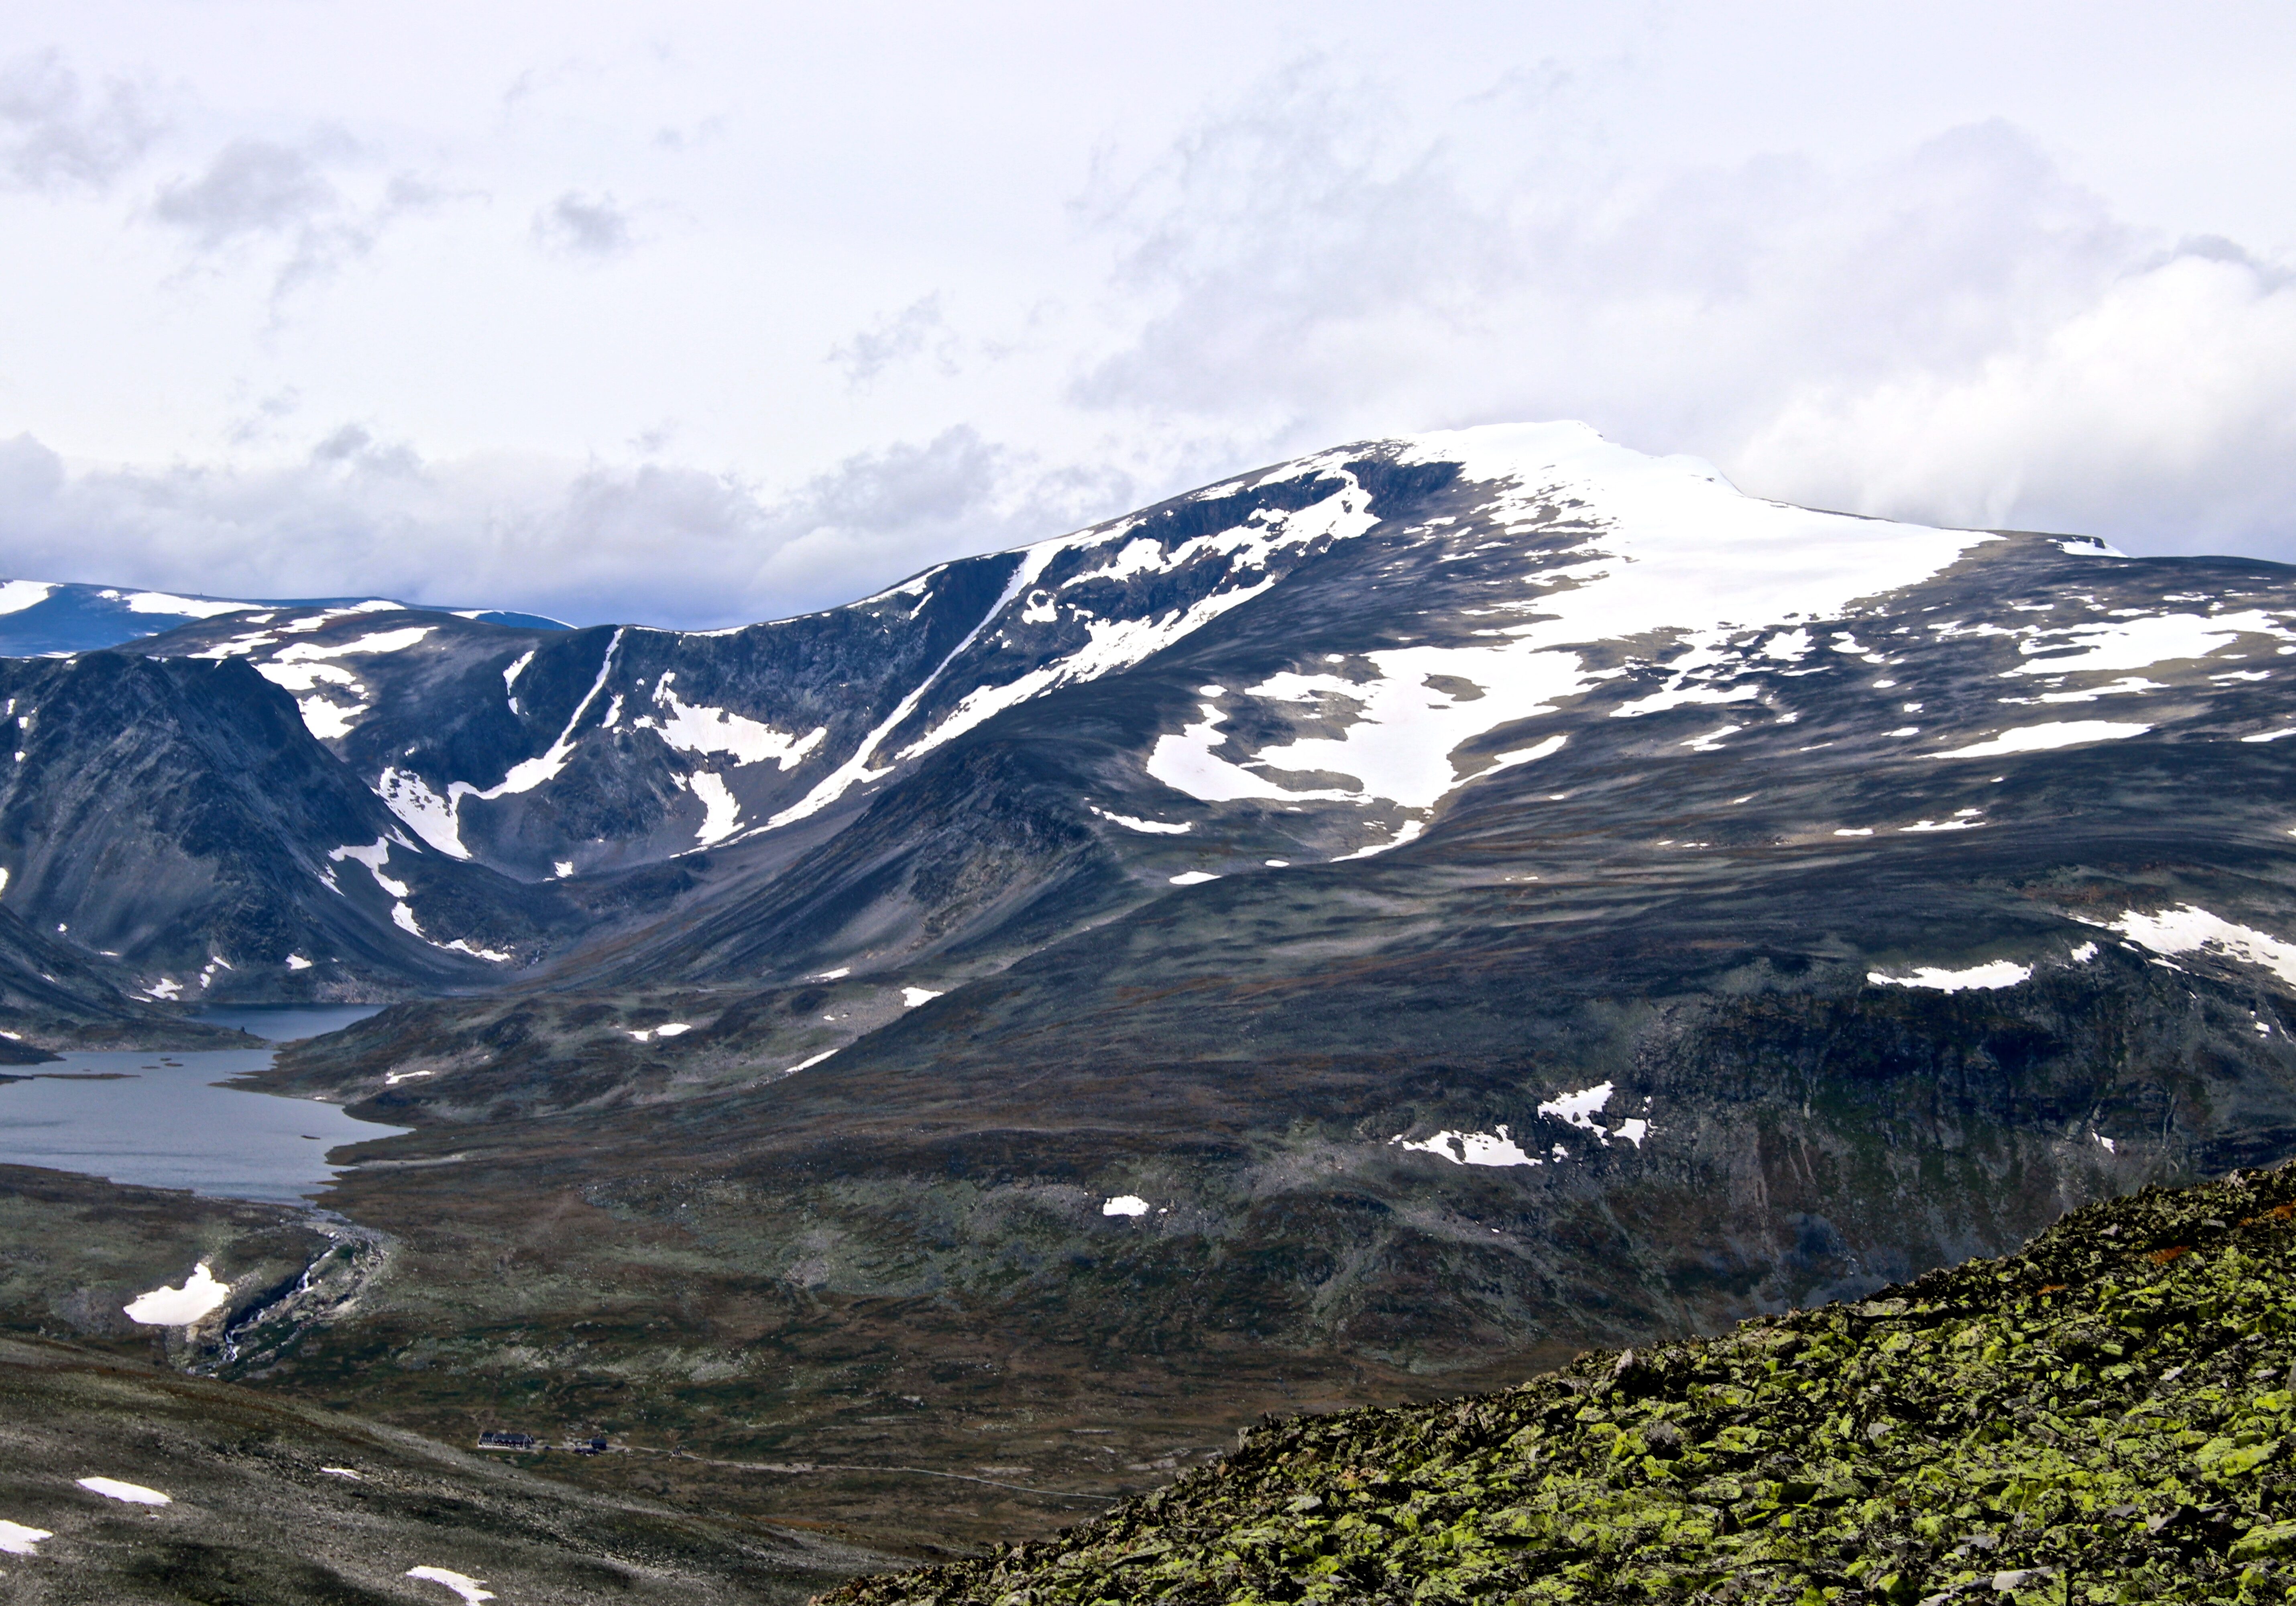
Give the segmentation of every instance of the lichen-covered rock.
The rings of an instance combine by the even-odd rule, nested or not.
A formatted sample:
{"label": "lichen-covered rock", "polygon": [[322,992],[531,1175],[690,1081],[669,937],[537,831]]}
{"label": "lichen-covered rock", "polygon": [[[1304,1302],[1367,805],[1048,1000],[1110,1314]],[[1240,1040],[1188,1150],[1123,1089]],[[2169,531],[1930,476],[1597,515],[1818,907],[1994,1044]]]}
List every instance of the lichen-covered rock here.
{"label": "lichen-covered rock", "polygon": [[1751,1322],[1719,1338],[1596,1356],[1500,1395],[1262,1424],[1226,1460],[1045,1544],[1012,1546],[985,1559],[858,1581],[824,1599],[839,1606],[1376,1602],[2106,1602],[2296,1601],[2296,1165],[2185,1190],[2151,1190],[2070,1214],[2016,1256],[1935,1272],[1871,1299]]}

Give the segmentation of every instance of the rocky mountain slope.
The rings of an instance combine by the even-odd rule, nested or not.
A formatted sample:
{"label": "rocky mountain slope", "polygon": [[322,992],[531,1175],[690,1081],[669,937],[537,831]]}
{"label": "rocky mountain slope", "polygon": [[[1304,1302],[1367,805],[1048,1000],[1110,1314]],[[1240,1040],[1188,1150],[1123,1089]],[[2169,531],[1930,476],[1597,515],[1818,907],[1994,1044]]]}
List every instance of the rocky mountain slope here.
{"label": "rocky mountain slope", "polygon": [[[419,888],[354,911],[360,939],[306,900],[257,922],[159,900],[168,949],[138,955],[107,940],[143,991],[216,958],[236,968],[209,980],[237,996],[361,996],[591,976],[632,984],[794,979],[825,969],[882,970],[962,951],[996,965],[1172,882],[1375,855],[1421,836],[1464,797],[1575,792],[1579,807],[1538,811],[1565,830],[1591,800],[1564,781],[1588,762],[1628,759],[1648,786],[1735,772],[1743,783],[1934,757],[1956,809],[1882,822],[1789,816],[1788,831],[1944,830],[1986,825],[1985,799],[1962,781],[1988,757],[2064,751],[2157,733],[2264,735],[2279,705],[2266,659],[2291,643],[2285,588],[2267,566],[2128,564],[2081,542],[1924,530],[1781,507],[1741,497],[1700,465],[1640,458],[1572,425],[1366,444],[1277,466],[1052,542],[944,565],[852,606],[728,632],[544,629],[388,604],[235,605],[139,644],[143,657],[250,667],[295,701],[310,790],[329,755],[395,819],[373,836],[287,815],[241,837],[283,880],[321,881],[303,861],[354,851],[386,861],[374,873]],[[95,871],[69,887],[12,865],[12,906],[43,926],[111,927]],[[99,866],[109,844],[76,836],[35,770],[10,778],[63,861]],[[475,868],[532,888],[564,880],[581,917],[558,927]],[[61,683],[30,679],[16,696],[28,730]],[[1783,801],[1774,784],[1751,814],[1723,817],[1742,837]],[[200,699],[246,698],[246,683],[217,674]],[[65,732],[59,753],[113,738]]]}
{"label": "rocky mountain slope", "polygon": [[199,621],[126,652],[15,666],[25,762],[0,767],[0,903],[148,1010],[154,997],[403,997],[362,1026],[287,1053],[266,1082],[419,1129],[360,1155],[330,1204],[402,1244],[404,1274],[266,1364],[266,1381],[438,1429],[509,1390],[548,1425],[644,1426],[687,1447],[693,1498],[975,1541],[1042,1526],[1196,1456],[1239,1416],[1302,1400],[1400,1401],[1515,1377],[1571,1355],[1843,1297],[2020,1243],[2071,1204],[2296,1153],[2291,704],[2296,588],[2276,564],[2126,557],[2075,538],[1923,529],[1760,503],[1692,461],[1647,459],[1568,425],[1366,442],[1262,471],[1034,548],[950,563],[846,609],[724,633],[534,630],[428,612],[307,610]]}
{"label": "rocky mountain slope", "polygon": [[1086,1602],[1840,1602],[2255,1601],[2281,1598],[2296,1580],[2296,1374],[2291,1365],[2296,1323],[2296,1175],[2284,1169],[2184,1191],[2153,1190],[2070,1214],[2016,1256],[1934,1272],[1866,1299],[1749,1321],[1726,1335],[1591,1355],[1506,1392],[1420,1406],[1272,1421],[1244,1431],[1232,1454],[1056,1538],[841,1588],[832,1606]]}
{"label": "rocky mountain slope", "polygon": [[5,907],[111,973],[147,1002],[190,1001],[299,976],[344,991],[365,977],[441,988],[470,984],[535,950],[572,914],[553,893],[420,852],[380,799],[309,735],[288,696],[241,664],[98,652],[62,660],[0,660],[0,688],[13,752],[0,758],[0,858],[6,861]]}
{"label": "rocky mountain slope", "polygon": [[[1265,470],[1064,539],[944,565],[854,605],[733,631],[545,630],[375,603],[233,611],[167,632],[137,650],[172,661],[242,662],[293,697],[308,736],[394,813],[396,836],[320,843],[287,820],[250,844],[279,861],[384,846],[443,889],[363,910],[366,949],[300,972],[268,949],[343,948],[344,935],[299,910],[251,948],[243,931],[190,910],[176,943],[240,967],[209,981],[241,997],[386,996],[455,985],[788,982],[840,968],[866,975],[964,953],[992,968],[1174,883],[1372,856],[1418,837],[1469,798],[1577,804],[1525,817],[1562,830],[1616,801],[1564,783],[1590,762],[1632,772],[1644,789],[1708,781],[1762,788],[1751,813],[1709,815],[1700,801],[1650,843],[1680,856],[1752,827],[1845,848],[1851,833],[1982,828],[1987,801],[1968,777],[1988,758],[2074,752],[2122,740],[2269,735],[2282,706],[2267,660],[2291,645],[2285,582],[2271,565],[2129,563],[2083,541],[1932,531],[1781,507],[1740,497],[1700,464],[1646,459],[1570,425],[1368,443]],[[1955,808],[1875,820],[1777,805],[1882,766],[1934,759]],[[500,903],[502,888],[455,867],[485,868],[529,887],[564,881],[578,919],[485,925],[472,904]],[[511,956],[448,984],[437,949],[455,942]],[[40,892],[27,918],[72,928],[81,894]],[[99,848],[67,839],[55,852],[88,861]]]}

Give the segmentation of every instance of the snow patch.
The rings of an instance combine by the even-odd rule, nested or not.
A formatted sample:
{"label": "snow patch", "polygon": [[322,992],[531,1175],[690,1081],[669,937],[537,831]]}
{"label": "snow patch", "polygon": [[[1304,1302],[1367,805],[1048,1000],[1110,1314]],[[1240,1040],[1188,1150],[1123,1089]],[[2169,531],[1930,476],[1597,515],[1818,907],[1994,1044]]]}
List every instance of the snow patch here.
{"label": "snow patch", "polygon": [[673,689],[676,671],[662,672],[651,700],[665,711],[655,729],[664,742],[681,752],[730,755],[739,767],[773,760],[783,772],[797,766],[827,737],[824,725],[800,737],[726,710],[682,703]]}
{"label": "snow patch", "polygon": [[1173,876],[1168,878],[1171,885],[1177,886],[1188,886],[1203,884],[1221,878],[1218,874],[1192,870]]}
{"label": "snow patch", "polygon": [[[2082,690],[2043,694],[2037,699],[2039,703],[2050,704],[2095,701],[2106,696],[2135,695],[2154,690],[2169,689],[2165,683],[2154,681],[2141,676],[2125,676],[2106,685]],[[2002,699],[2005,701],[2030,701],[2026,699]]]}
{"label": "snow patch", "polygon": [[740,806],[722,776],[702,770],[690,777],[691,788],[704,805],[705,816],[695,834],[697,843],[705,846],[722,841],[740,826]]}
{"label": "snow patch", "polygon": [[421,1566],[409,1569],[405,1576],[410,1578],[439,1584],[455,1593],[469,1606],[478,1606],[481,1602],[496,1599],[495,1594],[482,1587],[483,1582],[459,1572],[439,1567]]}
{"label": "snow patch", "polygon": [[101,1476],[93,1476],[75,1479],[77,1486],[110,1499],[129,1503],[154,1506],[164,1506],[173,1503],[172,1496],[147,1487]]}
{"label": "snow patch", "polygon": [[1127,1194],[1110,1198],[1102,1206],[1102,1214],[1105,1216],[1136,1217],[1145,1215],[1150,1207],[1147,1202],[1139,1196]]}
{"label": "snow patch", "polygon": [[2122,739],[2144,734],[2153,728],[2149,724],[2096,721],[2072,721],[2015,728],[1973,745],[1926,755],[1936,760],[2044,751],[2106,740]]}
{"label": "snow patch", "polygon": [[2013,675],[2087,673],[2144,669],[2159,663],[2202,659],[2233,644],[2243,634],[2267,635],[2284,641],[2296,641],[2296,631],[2259,609],[2206,617],[2196,614],[2156,614],[2075,625],[2062,630],[2040,631],[2020,643],[2020,651],[2031,655],[2070,646],[2080,650],[2035,657],[2009,672]]}
{"label": "snow patch", "polygon": [[369,634],[329,647],[308,642],[291,644],[274,655],[273,663],[283,663],[325,660],[357,655],[377,655],[395,653],[414,646],[432,633],[436,626],[414,626]]}
{"label": "snow patch", "polygon": [[1608,1135],[1604,1128],[1595,1118],[1606,1106],[1615,1091],[1614,1084],[1608,1080],[1578,1091],[1562,1093],[1537,1107],[1538,1113],[1592,1132],[1607,1144]]}
{"label": "snow patch", "polygon": [[2106,927],[2141,946],[2164,956],[2204,951],[2270,970],[2284,982],[2296,986],[2296,946],[2254,928],[2233,923],[2194,905],[2187,904],[2150,915],[2131,910]]}
{"label": "snow patch", "polygon": [[14,614],[33,606],[45,600],[58,587],[53,583],[18,580],[12,580],[0,584],[0,615]]}
{"label": "snow patch", "polygon": [[[1358,783],[1348,800],[1382,798],[1411,809],[1428,809],[1464,781],[1450,755],[1456,748],[1505,722],[1556,712],[1560,699],[1581,690],[1586,683],[1577,655],[1526,653],[1511,645],[1458,648],[1410,647],[1363,655],[1378,677],[1365,681],[1283,671],[1246,690],[1245,696],[1313,704],[1325,719],[1349,721],[1341,736],[1304,737],[1263,749],[1253,757],[1275,770],[1321,772],[1351,777]],[[1541,754],[1524,748],[1520,762]]]}
{"label": "snow patch", "polygon": [[379,837],[375,843],[368,846],[347,845],[330,851],[330,861],[340,862],[348,861],[360,862],[367,868],[381,888],[392,898],[404,900],[410,895],[411,889],[407,885],[385,875],[384,868],[388,862],[390,846],[388,838]]}
{"label": "snow patch", "polygon": [[453,802],[433,792],[421,775],[386,765],[375,784],[376,793],[390,811],[431,847],[457,859],[467,860],[471,854],[460,839],[458,816]]}
{"label": "snow patch", "polygon": [[1932,967],[1916,967],[1909,976],[1892,976],[1879,971],[1870,971],[1867,977],[1870,984],[1940,991],[1950,993],[1964,990],[1999,990],[2020,984],[2031,977],[2032,967],[1998,959],[1958,971]]}
{"label": "snow patch", "polygon": [[165,1285],[141,1295],[122,1308],[131,1321],[145,1325],[185,1326],[195,1322],[226,1303],[230,1286],[215,1281],[208,1263],[201,1261],[180,1287]]}
{"label": "snow patch", "polygon": [[1498,1167],[1540,1165],[1544,1161],[1525,1152],[1513,1139],[1507,1125],[1499,1124],[1493,1132],[1442,1131],[1425,1140],[1408,1142],[1401,1134],[1390,1140],[1390,1145],[1441,1157],[1454,1164]]}
{"label": "snow patch", "polygon": [[[1193,828],[1193,821],[1174,824],[1136,819],[1087,805],[1091,812],[1112,822],[1144,834],[1171,835],[1185,834]],[[4,880],[0,878],[0,888],[4,888]]]}
{"label": "snow patch", "polygon": [[[38,1543],[53,1536],[50,1531],[39,1529],[4,1520],[0,1520],[0,1552],[23,1556],[36,1555]],[[12,585],[25,582],[9,582]]]}
{"label": "snow patch", "polygon": [[1547,757],[1559,751],[1567,744],[1568,736],[1559,734],[1545,739],[1530,747],[1499,754],[1488,767],[1479,773],[1474,778],[1485,778],[1506,769]]}
{"label": "snow patch", "polygon": [[905,1009],[914,1009],[932,1000],[944,995],[942,991],[931,990],[915,986],[904,986],[902,990]]}
{"label": "snow patch", "polygon": [[313,968],[313,960],[296,953],[289,953],[284,961],[290,971],[299,971]]}
{"label": "snow patch", "polygon": [[248,602],[189,597],[155,591],[144,591],[119,597],[131,613],[144,614],[176,615],[199,619],[207,619],[255,609],[258,605]]}
{"label": "snow patch", "polygon": [[1201,801],[1218,803],[1248,799],[1353,801],[1355,794],[1334,789],[1287,790],[1254,771],[1217,756],[1212,749],[1225,745],[1227,737],[1215,735],[1226,718],[1213,704],[1199,704],[1204,720],[1174,735],[1160,736],[1144,768],[1150,777]]}
{"label": "snow patch", "polygon": [[1414,819],[1405,821],[1389,842],[1371,844],[1334,859],[1332,862],[1367,859],[1401,846],[1417,838],[1424,830],[1424,821]]}
{"label": "snow patch", "polygon": [[1760,696],[1760,688],[1751,685],[1724,688],[1702,685],[1673,686],[1624,704],[1612,711],[1612,717],[1637,717],[1686,705],[1726,704],[1755,699]]}

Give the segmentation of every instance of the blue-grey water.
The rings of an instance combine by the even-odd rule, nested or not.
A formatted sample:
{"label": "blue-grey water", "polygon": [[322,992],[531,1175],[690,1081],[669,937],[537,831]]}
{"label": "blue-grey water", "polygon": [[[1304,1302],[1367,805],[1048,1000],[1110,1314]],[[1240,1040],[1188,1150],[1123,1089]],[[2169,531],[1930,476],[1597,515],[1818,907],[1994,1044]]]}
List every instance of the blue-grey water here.
{"label": "blue-grey water", "polygon": [[[394,1135],[407,1129],[355,1120],[330,1103],[217,1086],[225,1079],[269,1066],[272,1050],[72,1053],[39,1066],[0,1067],[0,1161],[99,1175],[124,1184],[188,1190],[207,1196],[293,1202],[320,1192],[340,1168],[326,1163],[331,1149]],[[278,1042],[332,1030],[373,1012],[373,1009],[209,1010],[200,1017]]]}

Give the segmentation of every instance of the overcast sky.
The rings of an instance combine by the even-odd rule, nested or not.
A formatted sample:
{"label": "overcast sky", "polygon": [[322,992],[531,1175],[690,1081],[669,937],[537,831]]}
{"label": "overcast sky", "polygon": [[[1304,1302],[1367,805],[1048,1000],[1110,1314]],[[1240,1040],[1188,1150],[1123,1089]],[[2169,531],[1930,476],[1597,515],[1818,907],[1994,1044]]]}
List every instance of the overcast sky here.
{"label": "overcast sky", "polygon": [[2296,6],[2232,4],[755,4],[12,0],[0,54],[0,572],[249,596],[353,593],[702,627],[846,601],[938,559],[1056,533],[1240,469],[1363,436],[1484,422],[1577,416],[1637,449],[1701,454],[1758,495],[1935,522],[2095,531],[2138,552],[2220,550],[2296,560]]}

